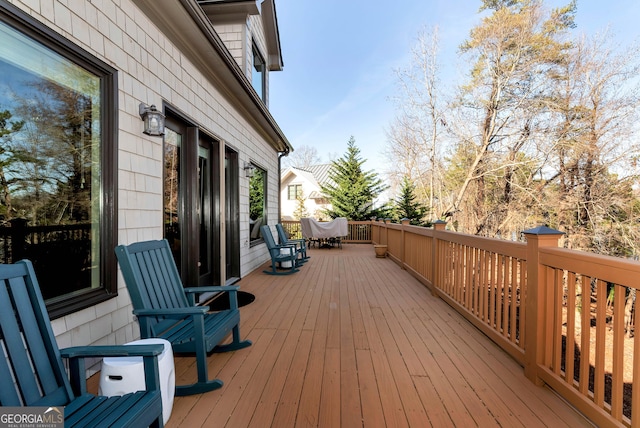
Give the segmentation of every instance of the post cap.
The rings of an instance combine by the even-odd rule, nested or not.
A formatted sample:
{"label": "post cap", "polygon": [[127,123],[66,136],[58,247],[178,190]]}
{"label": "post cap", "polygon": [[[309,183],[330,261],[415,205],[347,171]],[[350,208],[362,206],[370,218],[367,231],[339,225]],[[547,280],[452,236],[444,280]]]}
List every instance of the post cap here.
{"label": "post cap", "polygon": [[544,225],[542,225],[537,227],[523,231],[524,234],[539,235],[563,235],[566,233],[548,227]]}

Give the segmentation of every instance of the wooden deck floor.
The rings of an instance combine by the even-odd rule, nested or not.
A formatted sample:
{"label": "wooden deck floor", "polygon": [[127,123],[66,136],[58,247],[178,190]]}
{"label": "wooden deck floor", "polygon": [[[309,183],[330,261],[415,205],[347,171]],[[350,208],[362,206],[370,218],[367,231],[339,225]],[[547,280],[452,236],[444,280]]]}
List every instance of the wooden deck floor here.
{"label": "wooden deck floor", "polygon": [[[240,281],[241,289],[255,294],[256,301],[241,309],[241,334],[254,342],[250,348],[226,354],[214,354],[209,357],[210,376],[216,376],[226,382],[221,389],[203,395],[176,398],[168,427],[365,427],[419,427],[474,426],[529,427],[591,426],[547,387],[538,387],[526,379],[520,366],[446,304],[389,259],[376,259],[371,245],[351,244],[339,249],[312,249],[310,261],[296,274],[287,276],[269,276],[257,270]],[[195,379],[194,358],[176,358],[177,381]]]}

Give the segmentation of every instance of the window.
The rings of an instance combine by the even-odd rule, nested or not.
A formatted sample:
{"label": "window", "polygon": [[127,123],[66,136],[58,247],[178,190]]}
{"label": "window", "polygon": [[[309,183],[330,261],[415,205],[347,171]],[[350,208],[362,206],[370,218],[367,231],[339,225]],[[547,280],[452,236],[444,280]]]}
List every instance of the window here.
{"label": "window", "polygon": [[261,99],[266,103],[266,65],[264,60],[257,48],[258,47],[254,44],[252,49],[253,53],[252,85],[258,94]]}
{"label": "window", "polygon": [[251,227],[250,234],[250,240],[253,241],[262,240],[260,232],[260,226],[267,224],[267,220],[266,215],[267,211],[266,206],[266,197],[267,193],[266,188],[267,181],[266,176],[266,171],[258,167],[256,167],[249,183],[250,189],[249,188],[250,222]]}
{"label": "window", "polygon": [[2,3],[0,12],[0,263],[12,263],[26,257],[33,262],[45,301],[53,318],[93,305],[116,294],[116,266],[113,254],[117,231],[115,198],[116,186],[116,71],[70,43],[14,7]]}
{"label": "window", "polygon": [[302,185],[300,184],[296,184],[292,185],[288,185],[288,200],[297,200],[302,194]]}

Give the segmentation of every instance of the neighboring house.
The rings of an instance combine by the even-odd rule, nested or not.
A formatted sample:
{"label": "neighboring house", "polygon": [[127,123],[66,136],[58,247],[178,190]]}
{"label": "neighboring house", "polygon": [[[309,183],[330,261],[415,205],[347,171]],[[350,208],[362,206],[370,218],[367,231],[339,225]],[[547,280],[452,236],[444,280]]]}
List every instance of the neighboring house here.
{"label": "neighboring house", "polygon": [[[279,158],[293,149],[268,110],[269,72],[283,68],[274,0],[252,1],[224,0],[66,0],[62,1],[0,0],[0,256],[5,264],[24,258],[33,259],[60,346],[123,343],[139,337],[130,300],[114,256],[115,245],[151,239],[168,238],[185,284],[192,286],[236,281],[269,259],[264,241],[250,237],[250,212],[257,212],[263,222],[273,225],[279,220]],[[164,136],[143,135],[140,105],[154,105],[167,117]],[[258,197],[250,199],[249,188],[262,185]]]}
{"label": "neighboring house", "polygon": [[331,204],[321,191],[322,186],[330,183],[329,172],[331,168],[332,164],[322,164],[302,168],[290,167],[282,171],[281,176],[281,218],[284,220],[299,220],[300,204],[302,200],[307,216],[312,217],[318,220],[325,220],[329,217],[325,214],[323,210],[331,208]]}

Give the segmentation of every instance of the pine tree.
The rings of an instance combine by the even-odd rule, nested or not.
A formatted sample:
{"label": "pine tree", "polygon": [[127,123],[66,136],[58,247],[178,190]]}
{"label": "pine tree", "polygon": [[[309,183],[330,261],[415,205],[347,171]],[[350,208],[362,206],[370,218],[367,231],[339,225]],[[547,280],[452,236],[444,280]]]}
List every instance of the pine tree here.
{"label": "pine tree", "polygon": [[417,198],[415,191],[415,184],[413,183],[405,175],[402,182],[401,192],[396,202],[394,209],[394,218],[399,221],[405,218],[410,220],[410,224],[420,226],[425,225],[423,219],[427,213],[428,208],[415,199]]}
{"label": "pine tree", "polygon": [[250,195],[250,217],[252,221],[264,216],[264,176],[261,170],[257,170],[251,178],[249,191]]}
{"label": "pine tree", "polygon": [[360,151],[356,145],[353,135],[349,140],[346,154],[341,158],[332,162],[332,166],[329,172],[329,177],[333,183],[322,186],[322,191],[331,203],[332,208],[325,210],[325,214],[332,218],[343,217],[353,221],[368,220],[372,217],[379,217],[386,216],[389,207],[384,206],[380,208],[374,209],[373,202],[380,194],[388,188],[377,176],[373,171],[364,172],[362,166],[365,161],[359,157]]}

